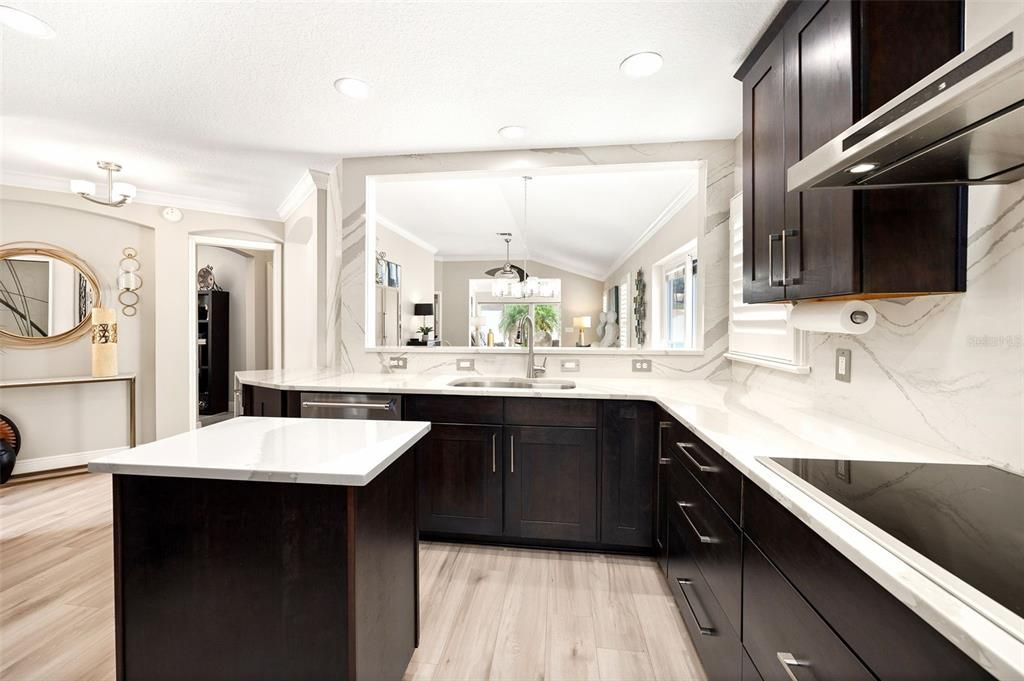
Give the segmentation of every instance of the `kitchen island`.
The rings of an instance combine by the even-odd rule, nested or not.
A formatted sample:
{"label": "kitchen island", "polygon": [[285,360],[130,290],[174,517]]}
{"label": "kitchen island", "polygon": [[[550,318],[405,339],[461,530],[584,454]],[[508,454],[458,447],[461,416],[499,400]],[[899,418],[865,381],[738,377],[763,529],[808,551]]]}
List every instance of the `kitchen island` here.
{"label": "kitchen island", "polygon": [[415,459],[405,453],[431,429],[428,422],[348,421],[242,417],[93,460],[88,470],[113,475],[116,666],[118,679],[364,679],[401,679],[418,637],[418,553],[415,513]]}

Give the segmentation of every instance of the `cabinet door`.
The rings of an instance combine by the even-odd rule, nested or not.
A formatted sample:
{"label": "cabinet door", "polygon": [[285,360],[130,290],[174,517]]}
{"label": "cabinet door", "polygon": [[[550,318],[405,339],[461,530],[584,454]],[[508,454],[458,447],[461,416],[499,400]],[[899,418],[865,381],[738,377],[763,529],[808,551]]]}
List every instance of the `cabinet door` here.
{"label": "cabinet door", "polygon": [[597,541],[597,462],[596,429],[546,427],[506,427],[504,439],[505,449],[505,535],[510,537],[588,542]]}
{"label": "cabinet door", "polygon": [[[841,0],[804,2],[789,20],[783,32],[785,85],[785,164],[788,168],[844,131],[854,122],[853,23],[854,4]],[[854,225],[854,191],[815,191],[786,193],[785,198],[785,227],[779,247],[782,257],[778,270],[786,287],[786,298],[791,300],[856,293],[861,289],[859,244]]]}
{"label": "cabinet door", "polygon": [[744,162],[743,271],[744,278],[743,299],[745,303],[768,302],[782,300],[785,294],[780,270],[782,238],[785,222],[785,155],[784,86],[782,37],[781,33],[761,56],[743,80],[743,154]]}
{"label": "cabinet door", "polygon": [[606,544],[648,548],[653,545],[654,514],[653,509],[657,448],[655,442],[654,411],[651,403],[634,401],[608,401],[602,403],[601,498],[601,543]]}
{"label": "cabinet door", "polygon": [[502,489],[501,428],[496,426],[434,424],[429,434],[417,445],[419,526],[421,531],[496,536],[502,533]]}

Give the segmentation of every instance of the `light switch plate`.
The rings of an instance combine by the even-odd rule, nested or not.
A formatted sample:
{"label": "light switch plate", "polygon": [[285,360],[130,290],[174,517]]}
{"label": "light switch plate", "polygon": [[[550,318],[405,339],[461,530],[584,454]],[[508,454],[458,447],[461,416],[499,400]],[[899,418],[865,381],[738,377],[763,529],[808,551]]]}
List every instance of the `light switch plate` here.
{"label": "light switch plate", "polygon": [[652,360],[646,359],[632,359],[632,372],[652,372]]}
{"label": "light switch plate", "polygon": [[397,357],[389,357],[389,368],[396,369],[407,369],[407,358],[403,356]]}
{"label": "light switch plate", "polygon": [[561,371],[564,373],[575,373],[580,371],[580,360],[574,359],[562,359],[560,363]]}
{"label": "light switch plate", "polygon": [[475,371],[475,359],[456,359],[456,367],[458,371]]}
{"label": "light switch plate", "polygon": [[836,352],[835,369],[835,379],[847,383],[851,382],[852,364],[851,366],[852,357],[851,350],[844,348],[837,348]]}

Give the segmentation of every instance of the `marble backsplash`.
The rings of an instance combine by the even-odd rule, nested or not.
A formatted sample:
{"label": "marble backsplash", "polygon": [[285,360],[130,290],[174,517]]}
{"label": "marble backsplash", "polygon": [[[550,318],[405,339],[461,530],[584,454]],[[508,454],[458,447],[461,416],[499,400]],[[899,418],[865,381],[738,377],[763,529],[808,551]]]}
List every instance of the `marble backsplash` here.
{"label": "marble backsplash", "polygon": [[[809,339],[811,374],[802,376],[736,363],[731,371],[748,404],[781,399],[857,421],[962,455],[1024,473],[1024,181],[1001,187],[971,187],[969,201],[968,282],[965,294],[917,297],[873,302],[879,314],[876,328],[862,336],[811,333]],[[844,383],[834,380],[835,349],[848,347],[852,352],[852,382]]]}
{"label": "marble backsplash", "polygon": [[[445,353],[391,353],[366,350],[364,337],[365,301],[365,189],[367,176],[409,173],[568,166],[675,161],[706,161],[707,209],[705,232],[701,245],[701,263],[706,269],[704,353],[694,355],[670,354],[646,355],[653,362],[653,375],[703,379],[715,376],[728,378],[729,362],[724,357],[728,342],[728,203],[734,192],[735,145],[732,140],[616,146],[432,154],[343,159],[331,174],[328,195],[328,260],[333,269],[328,269],[328,366],[355,372],[389,372],[388,357],[401,354],[407,357],[409,372],[440,373],[454,371],[456,358],[469,355]],[[549,375],[560,374],[559,359],[579,358],[583,374],[598,376],[630,376],[632,354],[601,355],[584,352],[571,355],[553,355],[548,363]],[[478,372],[487,374],[521,374],[524,369],[526,358],[518,354],[473,354]]]}

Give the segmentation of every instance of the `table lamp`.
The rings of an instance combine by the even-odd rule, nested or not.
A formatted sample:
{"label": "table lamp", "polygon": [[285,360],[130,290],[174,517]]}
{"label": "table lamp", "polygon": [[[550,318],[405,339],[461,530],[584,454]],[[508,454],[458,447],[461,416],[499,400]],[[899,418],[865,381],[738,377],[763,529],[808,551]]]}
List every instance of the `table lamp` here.
{"label": "table lamp", "polygon": [[578,347],[585,347],[584,333],[584,329],[591,328],[592,322],[590,316],[573,317],[573,326],[579,329],[579,336],[576,345]]}

